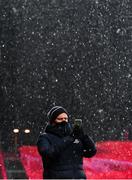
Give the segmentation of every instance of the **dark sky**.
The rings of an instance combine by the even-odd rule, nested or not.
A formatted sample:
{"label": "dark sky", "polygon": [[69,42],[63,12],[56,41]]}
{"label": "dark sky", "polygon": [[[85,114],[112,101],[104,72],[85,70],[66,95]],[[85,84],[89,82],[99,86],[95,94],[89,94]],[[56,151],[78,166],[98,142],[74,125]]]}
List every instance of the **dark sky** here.
{"label": "dark sky", "polygon": [[[46,112],[54,105],[62,105],[68,110],[71,116],[71,122],[75,118],[82,118],[86,129],[96,140],[109,139],[121,139],[122,131],[131,123],[132,79],[132,59],[131,43],[132,43],[130,27],[132,23],[130,15],[132,12],[132,3],[128,0],[35,0],[0,0],[1,18],[0,36],[1,40],[0,47],[1,56],[0,61],[0,112],[1,130],[7,138],[14,127],[18,127],[22,129],[27,128],[32,128],[32,133],[34,136],[33,142],[35,142],[40,130],[46,124]],[[5,128],[9,130],[7,134]]]}

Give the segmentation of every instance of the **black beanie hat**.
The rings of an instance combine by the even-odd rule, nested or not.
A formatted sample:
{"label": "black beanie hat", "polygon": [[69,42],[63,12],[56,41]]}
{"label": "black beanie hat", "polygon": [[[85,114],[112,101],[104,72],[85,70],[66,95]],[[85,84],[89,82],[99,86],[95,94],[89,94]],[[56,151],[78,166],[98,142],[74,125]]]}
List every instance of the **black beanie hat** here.
{"label": "black beanie hat", "polygon": [[57,116],[61,114],[62,113],[66,113],[68,116],[68,113],[66,109],[60,106],[54,106],[48,113],[47,115],[48,119],[50,122],[51,124],[57,117]]}

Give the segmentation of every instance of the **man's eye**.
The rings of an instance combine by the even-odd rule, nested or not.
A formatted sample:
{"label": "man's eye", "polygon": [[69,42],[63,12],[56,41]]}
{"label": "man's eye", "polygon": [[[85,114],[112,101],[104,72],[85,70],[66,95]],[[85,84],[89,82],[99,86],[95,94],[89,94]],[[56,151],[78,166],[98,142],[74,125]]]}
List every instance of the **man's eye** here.
{"label": "man's eye", "polygon": [[68,118],[56,118],[59,120],[68,120]]}

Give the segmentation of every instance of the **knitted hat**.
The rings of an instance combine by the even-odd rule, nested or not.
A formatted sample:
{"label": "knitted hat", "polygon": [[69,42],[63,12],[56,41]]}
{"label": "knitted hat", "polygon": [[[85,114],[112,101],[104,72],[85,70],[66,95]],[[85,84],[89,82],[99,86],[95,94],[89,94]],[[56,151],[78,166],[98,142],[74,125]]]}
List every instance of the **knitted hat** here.
{"label": "knitted hat", "polygon": [[48,113],[47,115],[48,119],[50,122],[51,124],[57,117],[57,116],[61,114],[62,113],[66,113],[68,116],[68,114],[67,110],[60,106],[54,106]]}

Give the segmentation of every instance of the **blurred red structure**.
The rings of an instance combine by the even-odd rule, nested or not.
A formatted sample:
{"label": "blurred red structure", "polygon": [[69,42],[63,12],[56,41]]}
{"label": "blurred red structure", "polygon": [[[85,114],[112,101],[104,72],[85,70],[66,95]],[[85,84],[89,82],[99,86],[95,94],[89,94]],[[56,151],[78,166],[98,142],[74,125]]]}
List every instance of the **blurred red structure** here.
{"label": "blurred red structure", "polygon": [[0,152],[0,179],[2,179],[7,180],[7,176],[5,167],[4,162],[4,156],[2,152]]}
{"label": "blurred red structure", "polygon": [[[84,159],[84,168],[86,171],[87,175],[89,178],[90,179],[124,179],[132,178],[132,142],[126,141],[127,142],[113,141],[110,141],[106,142],[101,142],[97,144],[98,152],[96,156],[95,157],[88,160],[89,159]],[[87,162],[89,161],[90,163]]]}
{"label": "blurred red structure", "polygon": [[[130,141],[123,141],[125,142],[119,141],[109,141],[105,142],[101,142],[97,143],[97,145],[98,153],[92,158],[84,158],[84,169],[86,173],[88,179],[123,179],[128,179],[132,178],[132,142]],[[42,179],[42,164],[41,159],[39,155],[35,146],[34,147],[30,146],[24,146],[19,148],[20,156],[21,161],[30,180],[31,179]]]}
{"label": "blurred red structure", "polygon": [[28,178],[29,176],[29,179],[42,179],[42,172],[43,174],[42,167],[42,162],[40,157],[37,151],[37,148],[34,146],[23,146],[19,148],[20,156],[21,161],[23,165],[27,175]]}

